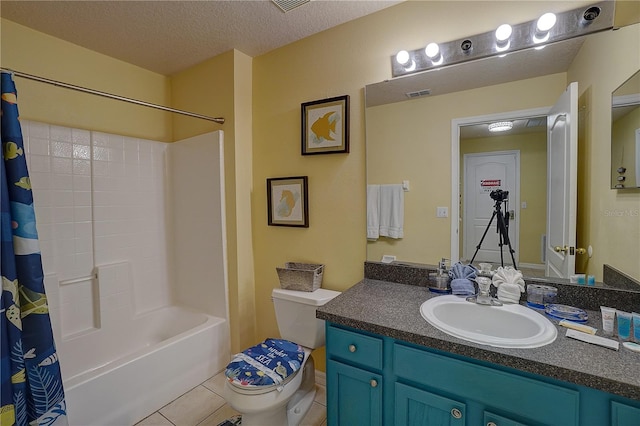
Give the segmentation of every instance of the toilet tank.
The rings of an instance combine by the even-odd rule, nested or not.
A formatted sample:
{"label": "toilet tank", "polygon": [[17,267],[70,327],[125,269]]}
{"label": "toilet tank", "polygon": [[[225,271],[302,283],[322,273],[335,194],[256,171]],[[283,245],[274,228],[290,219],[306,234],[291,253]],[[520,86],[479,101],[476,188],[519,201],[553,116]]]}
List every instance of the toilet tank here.
{"label": "toilet tank", "polygon": [[273,289],[272,296],[279,330],[282,338],[299,344],[307,348],[314,349],[325,345],[325,329],[324,320],[316,319],[316,308],[325,304],[330,300],[337,296],[340,292],[320,288],[312,292],[280,289]]}

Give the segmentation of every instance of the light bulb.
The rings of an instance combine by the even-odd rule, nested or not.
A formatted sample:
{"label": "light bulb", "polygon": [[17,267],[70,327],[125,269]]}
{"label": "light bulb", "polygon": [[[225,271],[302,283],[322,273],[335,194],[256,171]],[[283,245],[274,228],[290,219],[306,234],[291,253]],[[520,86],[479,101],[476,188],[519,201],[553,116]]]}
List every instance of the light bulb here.
{"label": "light bulb", "polygon": [[428,57],[432,59],[436,58],[439,54],[439,47],[437,43],[430,43],[425,47],[425,52]]}
{"label": "light bulb", "polygon": [[508,24],[501,24],[497,29],[495,33],[496,38],[499,42],[503,42],[507,40],[508,40],[512,33],[512,27]]}
{"label": "light bulb", "polygon": [[405,50],[402,50],[397,53],[396,57],[396,61],[400,64],[402,65],[406,65],[409,61],[410,57],[409,53]]}
{"label": "light bulb", "polygon": [[556,15],[553,13],[545,13],[538,19],[536,27],[539,32],[548,32],[556,23]]}

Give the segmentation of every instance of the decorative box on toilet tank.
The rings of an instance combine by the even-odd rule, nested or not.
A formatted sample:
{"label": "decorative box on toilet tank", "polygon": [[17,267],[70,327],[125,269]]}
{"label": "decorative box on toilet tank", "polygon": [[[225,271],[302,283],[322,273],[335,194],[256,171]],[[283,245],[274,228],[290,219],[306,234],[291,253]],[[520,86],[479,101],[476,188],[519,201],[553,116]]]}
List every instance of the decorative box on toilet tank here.
{"label": "decorative box on toilet tank", "polygon": [[286,262],[284,268],[276,267],[280,282],[281,288],[289,290],[294,290],[310,292],[314,291],[321,287],[324,265],[320,264],[314,264],[290,262]]}

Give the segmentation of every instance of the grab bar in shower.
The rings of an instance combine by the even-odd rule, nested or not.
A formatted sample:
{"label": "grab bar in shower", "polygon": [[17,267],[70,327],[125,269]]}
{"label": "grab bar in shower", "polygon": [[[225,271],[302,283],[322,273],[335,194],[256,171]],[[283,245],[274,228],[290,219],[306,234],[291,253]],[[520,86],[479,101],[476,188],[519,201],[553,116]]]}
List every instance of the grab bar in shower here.
{"label": "grab bar in shower", "polygon": [[93,274],[88,276],[71,279],[59,281],[60,286],[73,284],[90,280],[97,279],[98,277],[97,273],[93,273]]}

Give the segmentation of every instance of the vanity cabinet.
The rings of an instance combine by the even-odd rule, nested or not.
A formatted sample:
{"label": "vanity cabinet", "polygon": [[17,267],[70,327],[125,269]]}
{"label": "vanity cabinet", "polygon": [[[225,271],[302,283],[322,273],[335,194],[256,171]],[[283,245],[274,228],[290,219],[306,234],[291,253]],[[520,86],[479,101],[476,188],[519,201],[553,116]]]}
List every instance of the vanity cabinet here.
{"label": "vanity cabinet", "polygon": [[640,425],[640,401],[630,400],[596,390],[455,355],[429,348],[327,322],[327,409],[329,426],[376,425],[510,426],[540,426],[544,425],[573,426],[636,426]]}

